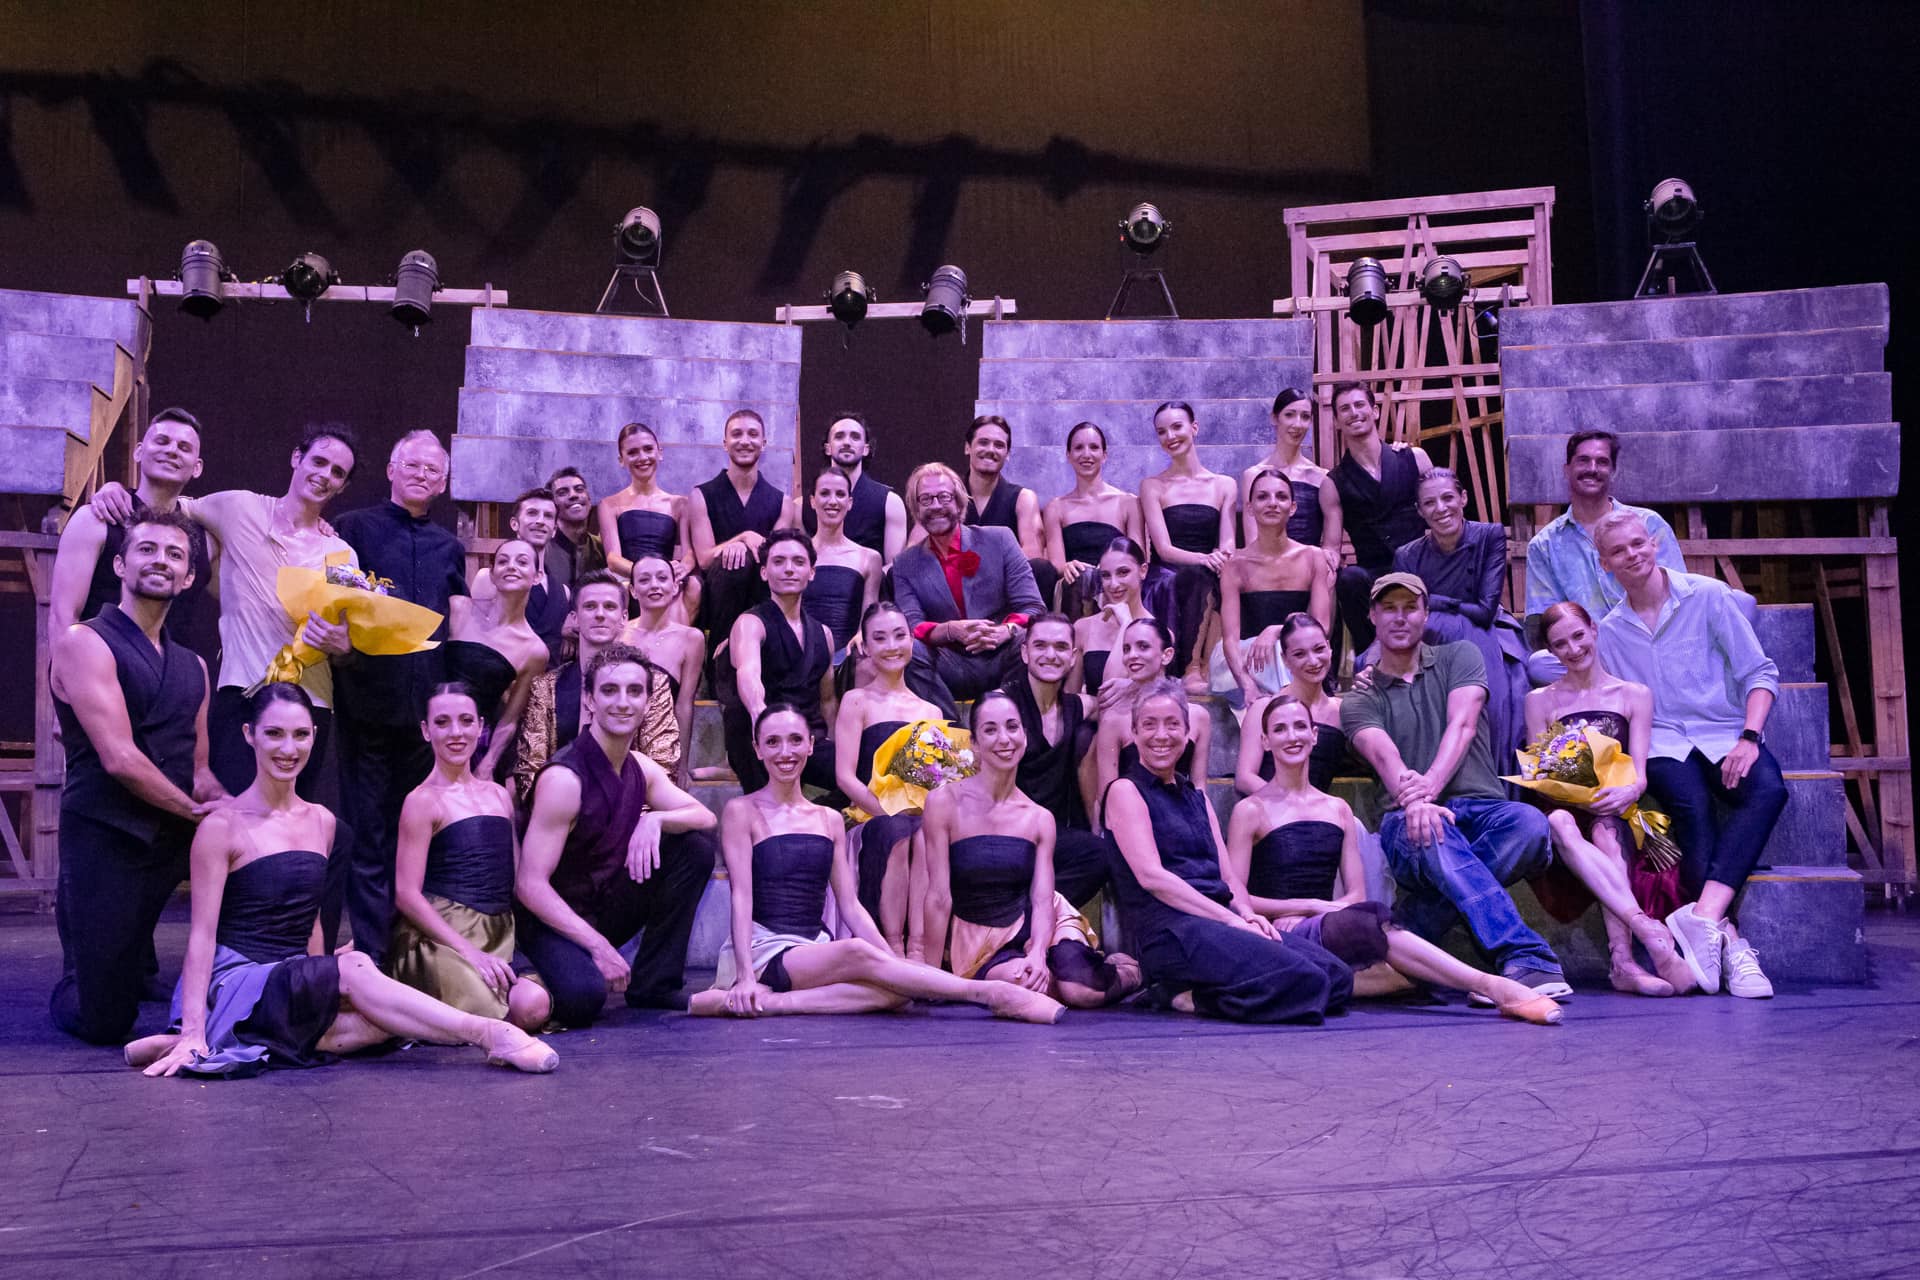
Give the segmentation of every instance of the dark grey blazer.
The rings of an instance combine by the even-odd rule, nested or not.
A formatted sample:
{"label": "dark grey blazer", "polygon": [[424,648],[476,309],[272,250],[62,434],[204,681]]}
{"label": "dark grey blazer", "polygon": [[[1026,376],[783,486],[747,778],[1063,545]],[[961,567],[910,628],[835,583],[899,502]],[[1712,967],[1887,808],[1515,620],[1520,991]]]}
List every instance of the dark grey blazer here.
{"label": "dark grey blazer", "polygon": [[[1029,564],[1013,534],[997,527],[960,526],[960,547],[977,553],[981,564],[974,577],[962,579],[967,618],[999,621],[1015,611],[1033,616],[1045,610]],[[892,568],[894,599],[913,628],[924,622],[956,621],[962,616],[955,609],[951,590],[940,563],[924,543],[907,549],[896,560]]]}

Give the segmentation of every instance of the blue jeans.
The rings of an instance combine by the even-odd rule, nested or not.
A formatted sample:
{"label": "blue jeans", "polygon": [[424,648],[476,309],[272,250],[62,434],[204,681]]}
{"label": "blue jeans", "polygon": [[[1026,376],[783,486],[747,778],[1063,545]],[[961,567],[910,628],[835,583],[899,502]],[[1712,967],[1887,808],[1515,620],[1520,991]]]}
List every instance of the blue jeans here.
{"label": "blue jeans", "polygon": [[1478,943],[1507,974],[1525,970],[1561,973],[1561,963],[1551,947],[1523,921],[1504,885],[1545,869],[1551,862],[1550,832],[1544,812],[1531,806],[1492,798],[1456,797],[1442,803],[1455,814],[1456,822],[1444,824],[1442,839],[1434,846],[1418,847],[1408,838],[1404,813],[1395,809],[1382,817],[1380,835],[1385,855],[1396,881],[1395,913],[1403,927],[1437,944],[1461,917]]}

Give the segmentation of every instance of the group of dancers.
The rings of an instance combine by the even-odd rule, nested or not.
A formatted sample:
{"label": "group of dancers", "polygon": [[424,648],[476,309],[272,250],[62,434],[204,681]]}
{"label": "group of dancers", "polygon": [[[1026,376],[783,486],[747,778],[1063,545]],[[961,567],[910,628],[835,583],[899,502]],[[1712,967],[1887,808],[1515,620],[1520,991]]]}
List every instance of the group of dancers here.
{"label": "group of dancers", "polygon": [[[1604,910],[1615,988],[1644,995],[1772,992],[1728,913],[1786,801],[1761,731],[1778,682],[1735,592],[1682,569],[1670,528],[1610,495],[1618,439],[1585,431],[1568,442],[1569,509],[1529,545],[1526,622],[1504,611],[1505,529],[1465,521],[1460,483],[1417,449],[1382,442],[1370,391],[1340,383],[1330,398],[1344,454],[1330,471],[1305,457],[1313,401],[1291,389],[1274,401],[1275,450],[1237,478],[1204,469],[1193,409],[1170,401],[1152,419],[1169,463],[1134,495],[1104,481],[1105,431],[1083,422],[1064,441],[1076,486],[1047,504],[1002,476],[1014,429],[991,415],[971,424],[964,473],[926,462],[898,494],[864,473],[873,434],[859,414],[836,415],[810,489],[790,496],[759,473],[767,428],[750,409],[723,422],[727,469],[686,496],[659,487],[660,438],[634,422],[614,442],[632,483],[596,502],[573,467],[513,503],[507,538],[468,581],[465,548],[427,514],[448,483],[449,456],[430,432],[409,432],[388,457],[389,501],[329,522],[322,513],[359,463],[355,437],[339,423],[311,427],[292,451],[286,494],[181,492],[201,471],[199,422],[180,409],[156,414],[138,448],[138,487],[106,486],[67,523],[54,570],[54,693],[66,744],[58,918],[65,965],[52,1002],[55,1024],[158,1076],[311,1065],[397,1039],[478,1045],[489,1061],[536,1072],[558,1064],[544,1031],[593,1024],[608,1002],[730,1016],[893,1009],[912,999],[968,1002],[1025,1022],[1126,1000],[1252,1022],[1316,1021],[1356,997],[1446,987],[1529,1023],[1555,1024],[1572,990],[1551,947],[1521,916],[1505,886],[1530,877],[1552,911]],[[395,657],[363,653],[338,618],[289,619],[274,590],[278,569],[346,562],[446,619],[438,648]],[[1620,741],[1635,777],[1577,808],[1521,803],[1502,780],[1519,746],[1550,724],[1587,725]],[[878,795],[881,747],[920,723],[968,730],[972,769],[905,811]],[[152,929],[182,878],[193,893],[188,949],[165,1032],[126,1042],[157,973]],[[715,813],[697,799],[694,700],[702,690],[719,699],[727,765],[743,791]],[[718,861],[732,906],[714,986],[684,993],[687,941]],[[1214,691],[1240,710],[1235,803],[1224,825],[1208,794],[1214,718],[1196,699]],[[173,634],[217,579],[221,649],[217,679]],[[1671,818],[1677,865],[1640,848],[1622,816],[1657,798]],[[1376,837],[1332,791],[1334,777],[1371,771],[1380,797]],[[1436,945],[1462,922],[1493,970],[1473,967]],[[1116,907],[1125,948],[1100,937],[1089,912],[1103,891]],[[318,803],[317,775],[330,749],[338,756],[339,815]],[[298,637],[323,657],[288,671],[281,651]],[[1386,904],[1374,847],[1395,882]]]}

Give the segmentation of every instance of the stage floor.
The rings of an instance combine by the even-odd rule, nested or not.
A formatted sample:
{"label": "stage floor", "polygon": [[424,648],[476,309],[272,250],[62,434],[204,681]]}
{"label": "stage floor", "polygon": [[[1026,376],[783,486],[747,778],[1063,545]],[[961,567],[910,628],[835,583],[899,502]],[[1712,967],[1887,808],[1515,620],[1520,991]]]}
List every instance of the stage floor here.
{"label": "stage floor", "polygon": [[[1768,1004],[1717,998],[1653,1001],[1582,990],[1561,1029],[1533,1029],[1465,1008],[1364,1005],[1320,1028],[1251,1029],[1147,1012],[1075,1013],[1053,1029],[1004,1024],[968,1008],[854,1018],[712,1022],[620,1011],[598,1030],[555,1037],[563,1065],[543,1079],[482,1068],[477,1051],[419,1047],[374,1060],[235,1082],[150,1081],[49,1029],[44,1001],[59,960],[50,916],[0,917],[0,1276],[745,1276],[1080,1277],[1920,1276],[1920,919],[1870,916],[1876,986],[1783,991]],[[185,924],[170,918],[160,938],[163,967],[177,967]]]}

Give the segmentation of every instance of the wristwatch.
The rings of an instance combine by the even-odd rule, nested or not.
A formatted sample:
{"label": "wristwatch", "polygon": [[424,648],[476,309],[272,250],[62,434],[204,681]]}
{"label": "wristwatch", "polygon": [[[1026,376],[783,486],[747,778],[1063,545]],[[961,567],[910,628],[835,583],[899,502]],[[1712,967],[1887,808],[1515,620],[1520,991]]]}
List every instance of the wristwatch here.
{"label": "wristwatch", "polygon": [[1765,736],[1758,730],[1748,728],[1742,730],[1739,736],[1742,741],[1750,742],[1756,745],[1763,745]]}

